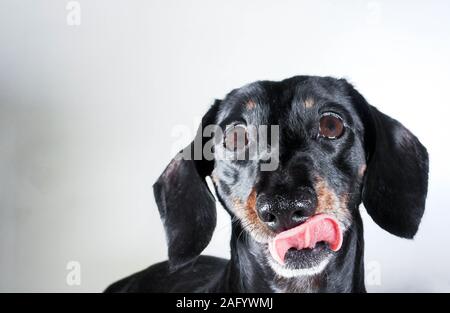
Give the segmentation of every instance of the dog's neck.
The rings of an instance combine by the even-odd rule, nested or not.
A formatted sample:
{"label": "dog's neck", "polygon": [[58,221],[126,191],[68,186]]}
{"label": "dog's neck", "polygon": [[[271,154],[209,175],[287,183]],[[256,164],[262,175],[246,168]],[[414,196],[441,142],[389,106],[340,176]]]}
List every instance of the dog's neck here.
{"label": "dog's neck", "polygon": [[364,279],[362,225],[359,213],[355,218],[352,226],[345,232],[343,245],[341,249],[321,273],[310,276],[302,276],[287,278],[277,275],[267,262],[267,247],[255,241],[249,236],[243,236],[241,226],[233,223],[231,246],[232,255],[229,265],[225,273],[228,290],[235,292],[365,292]]}

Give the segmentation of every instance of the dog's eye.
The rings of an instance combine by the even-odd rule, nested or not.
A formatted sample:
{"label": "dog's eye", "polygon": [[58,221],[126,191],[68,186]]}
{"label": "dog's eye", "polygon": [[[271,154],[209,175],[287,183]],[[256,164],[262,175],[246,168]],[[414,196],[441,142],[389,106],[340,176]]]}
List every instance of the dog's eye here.
{"label": "dog's eye", "polygon": [[244,148],[248,145],[249,141],[247,129],[245,125],[241,124],[236,124],[238,125],[233,125],[228,127],[225,134],[224,143],[224,147],[229,150],[232,151],[236,151],[240,150]]}
{"label": "dog's eye", "polygon": [[319,126],[319,136],[322,137],[330,139],[334,139],[339,138],[342,134],[344,130],[344,124],[342,120],[337,114],[329,112],[322,115],[320,119]]}

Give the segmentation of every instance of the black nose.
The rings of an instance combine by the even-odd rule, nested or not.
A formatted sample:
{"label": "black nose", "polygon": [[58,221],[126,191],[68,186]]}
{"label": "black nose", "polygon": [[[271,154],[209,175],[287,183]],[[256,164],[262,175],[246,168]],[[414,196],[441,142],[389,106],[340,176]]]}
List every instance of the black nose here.
{"label": "black nose", "polygon": [[303,187],[288,195],[275,195],[261,194],[258,196],[256,205],[259,218],[274,232],[278,233],[296,226],[302,223],[309,217],[313,215],[317,204],[317,198],[315,192],[310,187]]}

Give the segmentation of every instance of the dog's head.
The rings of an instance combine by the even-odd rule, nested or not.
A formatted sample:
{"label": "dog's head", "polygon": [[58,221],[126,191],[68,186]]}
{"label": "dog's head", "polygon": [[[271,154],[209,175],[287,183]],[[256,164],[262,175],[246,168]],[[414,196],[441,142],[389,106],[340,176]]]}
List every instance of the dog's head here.
{"label": "dog's head", "polygon": [[[268,262],[279,275],[290,276],[309,274],[321,271],[346,239],[346,233],[351,227],[361,201],[376,224],[399,237],[412,238],[416,233],[424,211],[428,176],[428,156],[425,148],[412,133],[397,121],[385,115],[372,106],[345,80],[326,77],[298,76],[279,82],[260,81],[234,90],[223,100],[217,100],[204,117],[195,140],[171,162],[154,186],[156,201],[165,226],[169,249],[169,260],[175,268],[194,260],[208,244],[214,231],[216,221],[215,200],[207,186],[205,176],[211,176],[220,201],[241,229],[264,250]],[[207,128],[211,125],[217,125],[213,130]]]}

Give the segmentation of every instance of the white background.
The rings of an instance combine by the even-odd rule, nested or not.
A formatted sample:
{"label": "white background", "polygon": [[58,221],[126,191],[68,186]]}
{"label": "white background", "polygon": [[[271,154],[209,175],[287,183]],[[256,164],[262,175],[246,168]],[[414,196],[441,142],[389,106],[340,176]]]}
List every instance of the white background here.
{"label": "white background", "polygon": [[[450,235],[448,141],[450,130],[450,35],[450,1],[444,1],[166,1],[127,1],[81,0],[81,26],[67,26],[66,0],[1,0],[0,9],[0,291],[102,291],[109,283],[166,258],[165,238],[153,197],[151,186],[170,159],[174,146],[181,145],[172,132],[177,125],[194,131],[200,118],[215,98],[221,98],[230,90],[252,81],[264,79],[278,80],[299,74],[330,75],[350,79],[373,105],[402,122],[415,133],[429,150],[431,163],[429,194],[426,211],[419,233],[414,241],[399,239],[383,231],[365,215],[366,260],[380,270],[381,285],[368,285],[369,291],[450,291]],[[227,257],[230,228],[227,216],[221,208],[216,233],[205,253]],[[81,286],[68,286],[66,265],[71,260],[81,264]]]}

